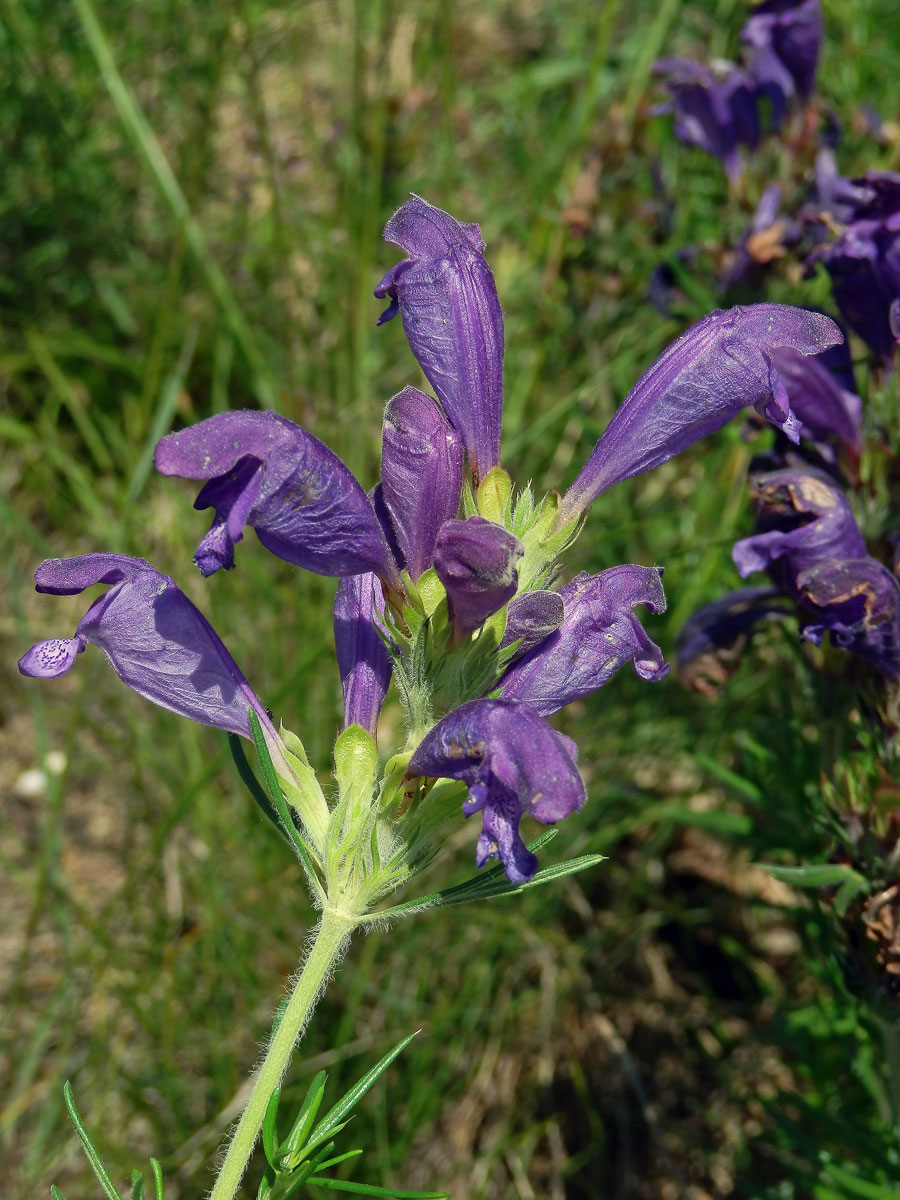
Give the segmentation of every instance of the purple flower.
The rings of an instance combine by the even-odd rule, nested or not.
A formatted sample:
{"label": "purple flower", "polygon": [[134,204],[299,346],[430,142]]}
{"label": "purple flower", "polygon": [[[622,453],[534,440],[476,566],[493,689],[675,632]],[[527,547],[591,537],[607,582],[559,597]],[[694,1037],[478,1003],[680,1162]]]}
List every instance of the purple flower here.
{"label": "purple flower", "polygon": [[768,570],[789,595],[797,598],[799,577],[802,572],[825,561],[836,561],[866,557],[866,547],[853,515],[840,489],[823,475],[787,470],[764,475],[755,481],[758,533],[734,544],[732,557],[739,574],[744,578],[757,571]]}
{"label": "purple flower", "polygon": [[620,667],[630,660],[636,673],[645,680],[661,680],[669,672],[659,648],[649,639],[631,608],[644,603],[652,613],[664,612],[666,603],[659,569],[624,564],[592,576],[582,573],[559,592],[564,604],[564,618],[559,628],[511,666],[501,681],[503,699],[525,702],[545,717],[604,685]]}
{"label": "purple flower", "polygon": [[663,83],[672,99],[655,107],[655,113],[674,113],[674,133],[683,144],[701,149],[721,159],[730,179],[735,180],[741,173],[739,146],[755,147],[759,140],[760,132],[754,81],[747,73],[729,64],[726,70],[718,72],[687,59],[661,59],[653,66],[654,73],[665,77]]}
{"label": "purple flower", "polygon": [[100,647],[123,683],[157,705],[202,723],[250,738],[249,709],[255,710],[270,745],[278,740],[269,717],[220,639],[201,613],[170,578],[156,571],[146,561],[116,554],[94,553],[73,558],[45,560],[35,573],[37,592],[73,596],[98,583],[113,585],[90,605],[71,638],[38,642],[19,661],[19,670],[26,676],[51,679],[66,673],[89,642]]}
{"label": "purple flower", "polygon": [[385,605],[381,584],[373,573],[342,578],[339,585],[334,606],[334,632],[338,664],[342,683],[345,725],[359,724],[374,736],[380,711],[390,682],[392,668],[390,656],[379,631]]}
{"label": "purple flower", "polygon": [[771,356],[788,396],[791,408],[802,425],[802,434],[819,443],[839,443],[858,453],[861,446],[861,427],[862,401],[855,391],[850,360],[845,344],[830,349],[821,355],[805,356],[790,348],[776,349]]}
{"label": "purple flower", "polygon": [[787,249],[799,243],[803,232],[799,223],[778,214],[782,190],[780,184],[772,183],[765,189],[739,244],[732,253],[720,281],[720,286],[726,290],[748,281],[753,282],[771,262],[784,256]]}
{"label": "purple flower", "polygon": [[198,495],[194,507],[215,509],[213,525],[196,552],[195,561],[205,576],[234,564],[234,544],[242,538],[244,524],[254,528],[262,545],[282,559],[320,574],[342,576],[373,572],[400,591],[396,565],[369,499],[350,471],[326,445],[289,420],[272,412],[234,411],[217,415],[162,439],[156,447],[155,466],[164,474],[208,481]]}
{"label": "purple flower", "polygon": [[818,353],[841,340],[839,327],[825,315],[784,305],[762,304],[715,311],[703,318],[673,343],[638,381],[614,415],[575,482],[564,496],[557,524],[560,528],[574,520],[604,491],[616,483],[657,466],[723,425],[748,404],[797,442],[799,426],[773,361],[773,351],[786,346],[806,355]]}
{"label": "purple flower", "polygon": [[830,192],[834,201],[832,216],[845,221],[845,227],[831,245],[814,252],[812,261],[821,258],[829,272],[835,299],[848,325],[886,362],[890,362],[897,345],[891,325],[891,307],[900,297],[900,174],[873,171],[850,183],[844,180],[826,182],[826,193]]}
{"label": "purple flower", "polygon": [[407,570],[414,582],[431,566],[439,529],[444,522],[456,516],[462,488],[463,454],[459,436],[443,415],[435,401],[413,387],[407,387],[388,403],[384,416],[382,462],[382,495]]}
{"label": "purple flower", "polygon": [[446,590],[455,643],[459,644],[513,597],[517,589],[517,564],[523,553],[523,546],[517,538],[502,527],[479,516],[474,516],[464,520],[449,520],[442,525],[435,544],[434,565],[437,574]]}
{"label": "purple flower", "polygon": [[814,618],[802,628],[802,636],[818,645],[827,630],[834,646],[858,655],[873,663],[885,674],[895,680],[900,674],[900,587],[894,575],[881,563],[869,556],[839,562],[827,561],[801,573],[796,582],[799,606]]}
{"label": "purple flower", "polygon": [[543,590],[537,590],[515,597],[509,604],[506,629],[501,644],[502,649],[520,640],[517,656],[523,655],[536,647],[562,624],[565,613],[564,601],[561,593]]}
{"label": "purple flower", "polygon": [[757,625],[765,620],[782,620],[791,611],[790,601],[773,586],[740,588],[697,609],[681,629],[676,640],[677,667],[680,680],[687,686],[706,695],[714,695],[726,682],[735,669]]}
{"label": "purple flower", "polygon": [[376,298],[391,297],[391,304],[379,320],[379,325],[400,313],[410,346],[454,428],[458,431],[477,482],[499,462],[502,405],[503,321],[493,276],[483,254],[484,245],[478,225],[463,223],[414,195],[389,221],[384,232],[385,239],[406,251],[409,256],[390,270],[375,289]]}
{"label": "purple flower", "polygon": [[812,94],[823,33],[822,15],[819,0],[766,0],[757,6],[741,32],[741,39],[747,47],[747,68],[760,90],[772,103],[773,126],[777,129],[783,121],[789,102],[796,97],[805,100]]}
{"label": "purple flower", "polygon": [[499,858],[511,883],[527,882],[534,874],[538,863],[521,838],[518,825],[523,814],[545,823],[554,823],[582,808],[585,798],[584,786],[576,766],[574,743],[556,732],[527,706],[500,700],[477,700],[465,703],[442,719],[426,736],[413,755],[407,770],[408,776],[451,778],[464,781],[470,792],[462,810],[466,816],[482,811],[484,823],[475,854],[478,868],[494,857]]}

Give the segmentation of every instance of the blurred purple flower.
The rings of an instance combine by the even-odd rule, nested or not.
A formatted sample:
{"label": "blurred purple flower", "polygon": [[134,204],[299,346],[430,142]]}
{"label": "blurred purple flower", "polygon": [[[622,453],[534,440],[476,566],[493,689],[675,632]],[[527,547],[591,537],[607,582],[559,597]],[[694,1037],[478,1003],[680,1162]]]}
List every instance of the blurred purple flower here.
{"label": "blurred purple flower", "polygon": [[872,171],[853,181],[833,179],[825,172],[824,195],[820,194],[820,203],[827,209],[831,199],[830,219],[842,222],[844,227],[832,244],[814,251],[810,261],[822,260],[830,275],[835,299],[847,323],[875,352],[885,363],[892,360],[896,345],[891,323],[892,305],[900,299],[900,174]]}
{"label": "blurred purple flower", "polygon": [[866,547],[853,515],[841,490],[823,475],[787,470],[765,475],[754,481],[759,533],[736,542],[732,552],[733,561],[742,579],[757,571],[768,570],[789,595],[797,598],[797,580],[802,572],[827,560],[836,561],[866,556]]}
{"label": "blurred purple flower", "polygon": [[193,507],[215,509],[213,525],[199,547],[194,559],[204,576],[234,565],[234,544],[242,538],[244,524],[250,524],[265,547],[280,558],[320,574],[342,576],[373,572],[400,591],[396,564],[369,498],[349,470],[327,446],[288,419],[272,412],[234,411],[217,415],[162,439],[156,447],[155,465],[162,474],[206,481]]}
{"label": "blurred purple flower", "polygon": [[740,410],[749,404],[796,443],[800,424],[790,408],[788,397],[773,360],[773,351],[787,346],[805,355],[816,354],[842,340],[840,330],[832,320],[822,314],[784,305],[762,304],[712,312],[689,329],[667,349],[633,387],[612,418],[578,477],[563,498],[557,528],[573,522],[599,495],[614,484],[655,467],[727,423]]}
{"label": "blurred purple flower", "polygon": [[526,703],[545,717],[604,685],[620,667],[630,660],[642,680],[661,680],[669,672],[659,648],[649,638],[631,608],[644,603],[653,614],[665,611],[666,604],[660,569],[621,564],[593,576],[583,573],[558,592],[564,606],[564,618],[559,628],[511,666],[501,680],[502,698]]}
{"label": "blurred purple flower", "polygon": [[556,732],[528,706],[501,700],[475,700],[464,704],[447,715],[426,736],[413,755],[407,770],[408,777],[434,777],[464,780],[470,792],[462,810],[466,816],[482,811],[484,825],[475,851],[478,868],[496,856],[503,863],[508,880],[514,883],[527,882],[534,874],[538,863],[521,838],[518,822],[526,814],[543,823],[554,823],[582,808],[585,798],[584,786],[576,766],[574,743]]}
{"label": "blurred purple flower", "polygon": [[454,640],[458,644],[483,624],[487,618],[508,603],[517,591],[517,564],[523,553],[523,546],[516,537],[501,526],[478,516],[473,516],[465,520],[449,520],[443,524],[438,535],[434,555],[434,568],[446,590],[450,617],[454,633]]}
{"label": "blurred purple flower", "polygon": [[726,290],[755,279],[771,262],[784,256],[788,249],[796,245],[802,237],[802,227],[796,222],[779,214],[782,188],[778,183],[772,183],[765,189],[738,246],[734,250],[720,279],[720,287]]}
{"label": "blurred purple flower", "polygon": [[415,195],[396,212],[385,227],[384,238],[406,251],[409,256],[387,272],[374,291],[377,298],[391,297],[391,304],[378,321],[380,325],[400,312],[410,347],[462,441],[477,482],[499,462],[504,342],[503,321],[493,276],[483,254],[484,245],[478,225],[463,223]]}
{"label": "blurred purple flower", "polygon": [[741,32],[741,39],[747,48],[747,68],[760,90],[771,101],[773,126],[776,130],[782,123],[789,103],[796,98],[806,101],[813,90],[823,34],[823,25],[820,0],[765,0],[756,7]]}
{"label": "blurred purple flower", "polygon": [[756,147],[760,133],[754,80],[745,72],[730,63],[720,72],[683,58],[657,60],[653,68],[654,73],[663,77],[663,85],[669,93],[671,99],[654,107],[655,114],[674,113],[674,131],[677,138],[686,145],[701,149],[721,159],[731,180],[735,180],[741,173],[739,146]]}
{"label": "blurred purple flower", "polygon": [[443,415],[435,401],[413,387],[407,387],[388,403],[384,416],[382,462],[382,497],[388,511],[405,566],[414,582],[431,566],[439,529],[444,522],[456,516],[461,494],[463,467],[463,453],[459,436]]}
{"label": "blurred purple flower", "polygon": [[782,620],[791,610],[790,601],[775,586],[740,588],[695,610],[678,634],[676,642],[677,668],[680,680],[687,686],[706,695],[713,695],[719,691],[736,668],[756,626],[765,620]]}
{"label": "blurred purple flower", "polygon": [[771,357],[787,392],[791,408],[802,424],[801,435],[825,446],[836,443],[858,453],[861,447],[861,429],[862,401],[855,391],[852,368],[846,344],[831,348],[820,355],[805,356],[790,348],[776,349]]}
{"label": "blurred purple flower", "polygon": [[334,631],[336,650],[343,691],[345,725],[359,724],[374,736],[380,711],[391,679],[392,667],[390,656],[379,630],[385,607],[383,591],[379,580],[373,573],[367,573],[341,579],[336,596],[334,608]]}
{"label": "blurred purple flower", "polygon": [[869,556],[839,562],[827,561],[800,574],[796,582],[799,606],[814,618],[802,628],[802,636],[818,645],[827,630],[833,645],[865,658],[894,680],[900,675],[900,587],[896,578],[884,565]]}
{"label": "blurred purple flower", "polygon": [[248,713],[254,709],[272,749],[279,740],[265,709],[251,689],[232,658],[206,619],[170,578],[159,573],[145,561],[116,554],[94,553],[73,558],[45,560],[35,573],[36,591],[58,595],[76,595],[98,583],[113,585],[90,605],[72,638],[38,642],[18,661],[21,674],[41,678],[54,678],[66,673],[89,642],[101,648],[119,678],[137,693],[161,707],[206,724],[252,739]]}

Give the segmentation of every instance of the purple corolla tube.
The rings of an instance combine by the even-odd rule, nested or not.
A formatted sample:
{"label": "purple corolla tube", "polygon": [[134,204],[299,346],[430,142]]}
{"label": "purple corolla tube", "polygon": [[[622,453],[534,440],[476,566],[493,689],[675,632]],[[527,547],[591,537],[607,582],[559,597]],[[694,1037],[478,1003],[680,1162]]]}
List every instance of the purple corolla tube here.
{"label": "purple corolla tube", "polygon": [[477,224],[463,223],[415,195],[398,210],[384,228],[385,240],[404,249],[408,257],[389,270],[374,291],[377,298],[390,297],[391,304],[378,321],[380,325],[399,313],[411,348],[462,442],[477,483],[500,461],[504,340],[503,319],[492,273],[483,255],[484,243]]}
{"label": "purple corolla tube", "polygon": [[524,551],[520,541],[501,526],[477,515],[464,520],[451,520],[444,523],[439,532],[434,553],[435,571],[446,590],[450,618],[456,644],[460,644],[492,615],[509,602],[516,593],[518,578],[517,564]]}
{"label": "purple corolla tube", "polygon": [[788,395],[791,409],[802,424],[802,435],[822,444],[836,443],[858,453],[861,447],[862,400],[855,391],[850,360],[844,344],[816,356],[805,356],[790,348],[776,349],[771,356]]}
{"label": "purple corolla tube", "polygon": [[342,578],[339,585],[334,606],[334,636],[343,692],[345,725],[358,724],[374,736],[380,711],[391,679],[392,667],[390,655],[379,629],[385,606],[383,591],[379,580],[373,573]]}
{"label": "purple corolla tube", "polygon": [[653,681],[664,679],[669,669],[659,648],[650,640],[631,608],[644,603],[652,613],[664,612],[666,605],[660,569],[621,564],[593,576],[583,573],[558,592],[564,604],[564,618],[559,628],[511,666],[501,680],[502,698],[526,703],[545,717],[604,685],[620,667],[630,660],[640,678]]}
{"label": "purple corolla tube", "polygon": [[415,581],[431,566],[439,530],[445,521],[456,517],[460,500],[463,470],[463,451],[460,439],[433,399],[412,387],[407,387],[388,403],[384,417],[381,476],[381,496],[389,514],[394,534],[409,576]]}
{"label": "purple corolla tube", "polygon": [[585,801],[584,785],[576,765],[574,743],[556,732],[528,706],[501,700],[473,700],[450,712],[429,732],[414,753],[407,769],[408,777],[432,777],[456,779],[465,782],[470,792],[462,810],[467,817],[481,811],[484,825],[476,849],[476,865],[481,868],[492,858],[499,858],[511,883],[527,882],[536,872],[537,860],[523,842],[518,826],[524,814],[544,823],[554,823],[579,810]]}
{"label": "purple corolla tube", "polygon": [[556,524],[559,529],[573,522],[603,492],[615,484],[661,464],[726,423],[749,404],[796,443],[799,439],[799,422],[791,410],[787,393],[775,367],[773,351],[787,346],[803,354],[816,354],[843,340],[838,325],[825,315],[775,303],[713,311],[676,340],[639,380],[616,411],[579,475],[563,498]]}
{"label": "purple corolla tube", "polygon": [[162,474],[207,481],[196,498],[195,509],[214,508],[213,525],[199,547],[194,559],[204,576],[234,565],[234,544],[242,538],[244,525],[251,525],[264,547],[282,559],[323,575],[349,576],[372,571],[400,593],[397,568],[380,523],[365,492],[347,467],[327,446],[288,419],[272,412],[234,411],[219,414],[162,439],[156,447],[155,465]]}
{"label": "purple corolla tube", "polygon": [[119,678],[135,692],[165,709],[252,740],[248,711],[254,709],[272,753],[281,744],[267,713],[212,627],[172,579],[156,571],[144,560],[116,554],[94,553],[73,558],[45,560],[35,572],[36,591],[58,595],[76,595],[98,583],[112,586],[92,603],[78,624],[74,637],[37,642],[17,663],[22,674],[39,678],[54,678],[67,673],[88,642],[101,648]]}

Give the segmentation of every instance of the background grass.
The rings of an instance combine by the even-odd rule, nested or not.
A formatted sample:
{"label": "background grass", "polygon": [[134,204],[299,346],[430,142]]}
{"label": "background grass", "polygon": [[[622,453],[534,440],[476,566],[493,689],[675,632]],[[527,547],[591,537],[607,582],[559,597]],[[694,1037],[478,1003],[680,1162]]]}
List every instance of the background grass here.
{"label": "background grass", "polygon": [[[772,177],[799,196],[816,144],[798,133],[760,148],[738,195],[728,195],[720,164],[673,142],[668,120],[649,117],[651,63],[661,54],[735,55],[742,3],[343,0],[339,3],[0,0],[0,229],[0,330],[3,634],[0,980],[4,1053],[0,1130],[5,1196],[34,1197],[56,1182],[71,1200],[96,1194],[61,1102],[65,1078],[118,1178],[152,1153],[162,1158],[172,1200],[203,1196],[213,1157],[313,918],[297,867],[250,807],[220,736],[160,712],[123,690],[96,652],[53,687],[19,679],[13,661],[35,638],[72,632],[81,601],[33,596],[30,577],[40,558],[103,549],[142,556],[176,578],[209,617],[265,701],[297,731],[324,773],[341,713],[329,622],[334,582],[294,570],[246,540],[237,571],[201,581],[189,562],[205,520],[191,510],[192,489],[152,475],[151,446],[167,428],[226,408],[271,403],[330,443],[368,486],[377,478],[381,408],[418,374],[398,323],[376,331],[372,287],[398,256],[379,231],[410,190],[482,227],[507,320],[505,466],[541,490],[569,483],[621,397],[679,329],[717,304],[716,269]],[[578,741],[591,804],[559,832],[553,856],[601,850],[610,860],[588,877],[486,907],[433,913],[356,943],[321,1007],[288,1078],[298,1097],[315,1068],[327,1065],[336,1094],[408,1030],[424,1030],[353,1119],[356,1144],[372,1147],[354,1176],[384,1185],[446,1187],[458,1198],[891,1196],[900,1176],[878,1017],[858,997],[858,970],[825,911],[747,864],[780,854],[822,859],[831,839],[821,780],[891,790],[865,753],[868,730],[838,661],[825,676],[794,651],[792,629],[768,630],[717,703],[623,674],[558,720]],[[670,613],[646,624],[669,654],[679,625],[698,604],[736,585],[728,547],[749,525],[744,474],[752,451],[737,426],[598,502],[568,570],[632,561],[665,564]],[[891,104],[900,61],[890,0],[827,6],[818,111],[839,117],[843,169],[898,165],[897,111],[874,133],[862,110]],[[770,299],[823,304],[828,287],[785,270],[766,284]],[[664,261],[680,272],[669,318],[647,303],[651,272]],[[445,880],[470,873],[474,830],[464,828],[433,874]],[[892,495],[884,483],[869,532],[886,524]],[[400,713],[389,706],[381,739],[386,749]],[[752,286],[730,299],[762,299]]]}

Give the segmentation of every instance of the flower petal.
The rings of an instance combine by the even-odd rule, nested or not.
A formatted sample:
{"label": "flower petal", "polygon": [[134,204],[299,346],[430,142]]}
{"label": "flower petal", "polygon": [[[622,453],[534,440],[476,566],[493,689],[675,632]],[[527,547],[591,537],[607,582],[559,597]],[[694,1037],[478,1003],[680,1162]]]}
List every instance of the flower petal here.
{"label": "flower petal", "polygon": [[334,604],[334,635],[344,701],[345,725],[359,724],[374,736],[380,711],[390,682],[392,667],[390,656],[376,625],[384,612],[385,603],[381,584],[373,573],[341,579]]}
{"label": "flower petal", "polygon": [[204,575],[233,564],[233,544],[241,539],[243,524],[251,524],[263,545],[280,558],[320,574],[344,576],[373,571],[392,585],[397,583],[395,563],[369,499],[350,471],[328,447],[291,421],[272,412],[236,411],[217,415],[163,439],[156,448],[155,465],[164,474],[209,481],[199,493],[195,507],[216,509],[212,528],[194,558]]}
{"label": "flower petal", "polygon": [[444,522],[456,516],[461,494],[463,467],[463,451],[459,436],[443,415],[435,401],[413,387],[407,387],[390,401],[385,411],[382,450],[382,494],[407,569],[414,582],[431,566],[438,533]]}
{"label": "flower petal", "polygon": [[563,498],[558,527],[573,521],[604,491],[616,483],[657,466],[728,422],[741,409],[750,404],[797,442],[798,427],[772,359],[773,350],[788,346],[802,354],[815,354],[842,340],[838,325],[822,314],[782,305],[763,304],[710,313],[673,343],[642,377],[620,405],[577,479]]}
{"label": "flower petal", "polygon": [[392,306],[381,318],[386,321],[399,309],[410,347],[461,439],[477,481],[499,462],[504,342],[503,321],[493,276],[483,254],[484,245],[478,226],[459,221],[414,195],[389,221],[384,232],[385,239],[405,250],[410,257],[390,270],[375,290],[376,298],[391,297]]}
{"label": "flower petal", "polygon": [[448,520],[440,528],[434,553],[434,568],[446,591],[451,620],[457,640],[462,640],[481,626],[487,618],[504,606],[517,592],[517,564],[524,552],[521,542],[504,528],[479,516],[474,516],[464,520]]}

